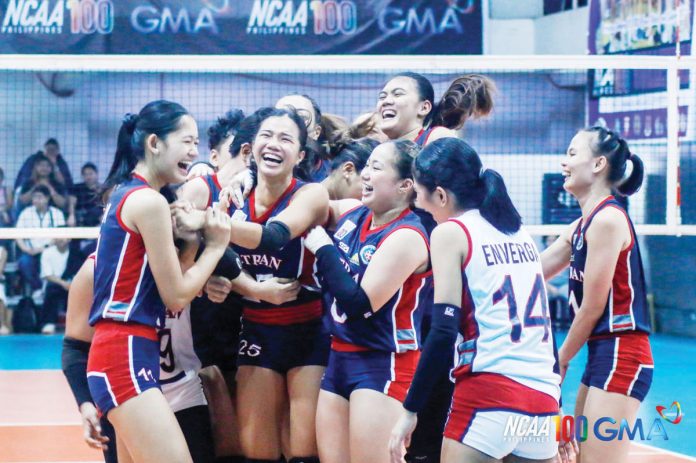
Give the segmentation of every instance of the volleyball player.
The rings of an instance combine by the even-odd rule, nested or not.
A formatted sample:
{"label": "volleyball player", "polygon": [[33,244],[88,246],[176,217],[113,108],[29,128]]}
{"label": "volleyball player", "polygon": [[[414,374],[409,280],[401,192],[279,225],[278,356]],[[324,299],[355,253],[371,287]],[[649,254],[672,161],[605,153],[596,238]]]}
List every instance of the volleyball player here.
{"label": "volleyball player", "polygon": [[180,104],[159,100],[147,104],[138,115],[127,115],[120,130],[118,148],[106,185],[117,185],[105,212],[96,253],[94,299],[89,320],[96,328],[87,368],[90,391],[99,409],[116,428],[119,457],[124,461],[192,461],[184,437],[169,406],[159,388],[159,350],[156,329],[164,325],[166,307],[175,312],[182,310],[202,288],[227,246],[230,228],[228,217],[211,209],[207,210],[204,231],[207,246],[196,262],[183,273],[174,245],[169,206],[159,190],[171,183],[180,183],[185,180],[188,165],[197,155],[198,132],[195,121]]}
{"label": "volleyball player", "polygon": [[489,114],[493,106],[492,96],[495,91],[495,85],[488,77],[474,74],[461,76],[452,82],[439,101],[435,103],[433,86],[430,81],[421,74],[410,72],[404,72],[392,77],[385,85],[379,94],[377,106],[377,113],[381,121],[380,128],[391,140],[398,139],[413,140],[422,147],[439,138],[456,137],[456,130],[460,130],[469,118],[481,117]]}
{"label": "volleyball player", "polygon": [[303,94],[290,94],[279,99],[276,103],[274,108],[295,110],[302,119],[306,126],[308,139],[305,148],[310,177],[307,179],[315,182],[320,182],[325,179],[329,172],[330,165],[329,160],[328,134],[323,132],[323,121],[321,109],[316,101],[310,96]]}
{"label": "volleyball player", "polygon": [[452,347],[457,339],[458,366],[454,369],[455,389],[443,440],[442,461],[449,463],[511,461],[530,461],[555,462],[557,450],[552,428],[546,441],[538,442],[519,441],[505,438],[506,421],[517,416],[545,417],[552,427],[552,416],[557,414],[560,391],[560,377],[554,370],[554,350],[541,264],[534,240],[521,228],[521,220],[507,193],[503,180],[497,172],[483,168],[479,157],[471,147],[459,139],[447,138],[431,142],[416,159],[414,170],[418,205],[431,213],[438,223],[431,239],[435,291],[432,326],[399,422],[393,431],[390,446],[393,462],[401,461],[411,433],[416,425],[417,415],[426,403],[434,377],[438,377],[450,368],[454,353]]}
{"label": "volleyball player", "polygon": [[252,146],[252,155],[257,168],[257,183],[241,208],[231,207],[232,227],[230,239],[241,258],[245,270],[258,280],[276,277],[299,280],[303,286],[296,300],[279,306],[247,298],[244,303],[237,378],[238,387],[237,394],[242,448],[249,462],[276,462],[281,456],[281,420],[287,405],[290,411],[290,455],[285,455],[290,462],[317,462],[315,427],[316,404],[321,377],[328,359],[329,341],[323,326],[321,296],[313,275],[314,256],[304,250],[301,236],[311,227],[326,222],[328,215],[328,194],[320,184],[306,184],[295,177],[298,170],[306,169],[304,146],[307,139],[306,124],[294,110],[272,109],[263,111],[263,117]]}
{"label": "volleyball player", "polygon": [[[241,454],[241,446],[239,442],[237,416],[234,404],[236,393],[237,354],[239,347],[240,318],[243,302],[240,295],[256,298],[278,305],[295,299],[300,287],[298,282],[280,282],[276,277],[259,282],[243,273],[236,278],[216,271],[206,284],[205,294],[192,300],[191,320],[194,336],[193,340],[196,352],[201,358],[204,366],[217,365],[226,383],[222,389],[227,389],[233,402],[226,406],[214,407],[214,425],[224,431],[224,436],[216,432],[219,441],[225,441],[225,453]],[[245,169],[251,152],[251,144],[260,124],[264,112],[258,111],[241,120],[236,117],[228,117],[221,119],[208,130],[211,147],[211,159],[217,163],[219,170],[214,174],[201,177],[188,181],[179,191],[179,197],[194,204],[197,209],[204,209],[218,202],[222,186],[228,184],[236,174]],[[241,113],[231,111],[228,115]]]}
{"label": "volleyball player", "polygon": [[325,463],[348,462],[388,462],[388,436],[397,418],[412,378],[419,355],[420,323],[424,304],[430,304],[431,281],[427,233],[410,207],[413,195],[412,162],[420,148],[409,140],[380,144],[372,153],[361,175],[363,183],[362,202],[347,200],[332,203],[333,216],[338,217],[333,236],[335,243],[320,226],[316,228],[306,237],[305,244],[316,256],[322,286],[329,296],[332,321],[332,348],[328,367],[322,383],[317,414],[317,434],[321,461]]}
{"label": "volleyball player", "polygon": [[[612,190],[628,197],[640,188],[643,178],[643,164],[639,157],[631,152],[626,142],[614,132],[601,127],[592,127],[578,132],[572,140],[561,166],[565,178],[564,188],[578,200],[583,214],[541,255],[545,278],[550,278],[570,264],[569,281],[569,301],[574,317],[567,338],[558,352],[562,377],[570,362],[586,341],[588,346],[588,359],[576,401],[575,416],[585,415],[591,425],[604,415],[633,424],[640,404],[651,386],[654,365],[648,336],[650,328],[643,267],[634,227],[626,212],[612,195]],[[600,441],[591,432],[589,438],[580,445],[581,462],[610,461],[619,463],[628,460],[630,440]],[[624,177],[629,160],[632,168],[629,176]]]}
{"label": "volleyball player", "polygon": [[[495,84],[487,77],[475,74],[461,76],[454,80],[436,104],[432,83],[420,73],[406,72],[392,77],[385,85],[379,95],[376,113],[380,122],[380,129],[391,139],[410,139],[422,147],[437,139],[457,136],[457,130],[461,129],[468,119],[486,116],[492,111]],[[407,460],[423,463],[439,461],[442,444],[442,436],[452,394],[453,386],[448,374],[433,381],[437,384],[430,396],[430,401],[421,414],[418,426],[412,437]],[[418,215],[430,235],[436,223],[428,212],[416,207],[413,211]],[[427,338],[430,326],[430,312],[426,311],[423,322],[423,338]]]}
{"label": "volleyball player", "polygon": [[336,150],[336,155],[331,161],[331,168],[329,176],[321,182],[328,192],[330,200],[338,200],[350,198],[358,200],[362,198],[362,187],[361,172],[365,166],[368,158],[372,152],[380,143],[370,138],[365,138],[359,140],[349,141],[345,143],[340,143]]}
{"label": "volleyball player", "polygon": [[105,416],[100,418],[91,396],[87,382],[86,374],[88,355],[95,329],[89,325],[88,320],[93,293],[94,255],[90,255],[72,280],[68,296],[66,316],[66,328],[62,352],[62,368],[79,408],[82,422],[84,440],[90,447],[104,451],[105,463],[117,463],[115,431]]}

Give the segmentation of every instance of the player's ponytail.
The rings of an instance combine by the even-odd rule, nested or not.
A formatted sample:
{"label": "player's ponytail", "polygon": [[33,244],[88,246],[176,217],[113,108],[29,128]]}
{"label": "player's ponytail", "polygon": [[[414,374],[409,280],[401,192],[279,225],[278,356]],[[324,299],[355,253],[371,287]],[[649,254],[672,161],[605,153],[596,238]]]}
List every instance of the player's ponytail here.
{"label": "player's ponytail", "polygon": [[480,175],[480,179],[483,184],[484,194],[479,210],[482,216],[497,229],[506,234],[511,234],[517,232],[520,228],[522,223],[520,214],[516,209],[508,193],[502,176],[496,170],[482,168]]}
{"label": "player's ponytail", "polygon": [[[627,142],[612,131],[600,126],[596,126],[584,129],[584,131],[596,134],[596,141],[590,145],[594,156],[605,156],[609,167],[608,176],[608,181],[615,191],[624,196],[628,196],[633,194],[639,190],[642,184],[644,175],[644,167],[641,159],[636,155],[631,152]],[[629,177],[625,177],[627,161],[631,161],[632,167]]]}
{"label": "player's ponytail", "polygon": [[468,119],[483,117],[491,112],[494,104],[493,97],[496,91],[496,87],[493,81],[485,76],[477,74],[468,74],[457,78],[450,85],[431,113],[433,126],[442,126],[454,130],[460,129]]}
{"label": "player's ponytail", "polygon": [[118,135],[117,148],[111,168],[103,187],[103,192],[108,190],[128,179],[132,171],[140,160],[145,159],[145,141],[151,133],[164,140],[168,134],[178,129],[181,118],[189,113],[184,107],[177,103],[164,100],[156,100],[145,105],[137,115],[127,114],[123,119]]}
{"label": "player's ponytail", "polygon": [[414,167],[415,180],[432,194],[438,186],[454,196],[457,210],[479,209],[481,215],[499,231],[508,234],[518,231],[521,225],[521,219],[508,194],[502,177],[496,172],[490,169],[484,169],[477,153],[470,145],[457,138],[441,138],[427,145],[415,160]]}

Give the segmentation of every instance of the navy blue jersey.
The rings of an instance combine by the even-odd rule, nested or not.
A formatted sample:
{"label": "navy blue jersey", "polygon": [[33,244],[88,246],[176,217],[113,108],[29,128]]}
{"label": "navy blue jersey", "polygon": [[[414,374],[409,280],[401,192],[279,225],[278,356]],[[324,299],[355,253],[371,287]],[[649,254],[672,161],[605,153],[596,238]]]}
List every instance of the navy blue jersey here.
{"label": "navy blue jersey", "polygon": [[433,126],[435,127],[430,127],[426,129],[421,129],[416,138],[413,142],[420,146],[423,147],[427,144],[428,138],[429,138],[431,134],[437,126]]}
{"label": "navy blue jersey", "polygon": [[592,332],[592,336],[632,331],[650,332],[650,325],[648,307],[646,299],[645,278],[638,244],[632,222],[625,211],[612,195],[597,205],[590,214],[585,224],[581,218],[572,236],[569,284],[569,303],[574,315],[582,304],[584,275],[588,244],[586,238],[586,233],[597,213],[607,207],[614,207],[620,210],[625,216],[631,232],[631,244],[619,254],[611,286],[602,317],[598,321]]}
{"label": "navy blue jersey", "polygon": [[217,172],[211,175],[207,175],[200,177],[206,184],[209,192],[208,199],[206,207],[211,207],[214,203],[218,201],[219,195],[222,189],[218,179]]}
{"label": "navy blue jersey", "polygon": [[[432,303],[432,272],[411,275],[385,305],[370,318],[349,320],[340,310],[331,295],[327,293],[331,310],[334,344],[345,343],[373,350],[402,353],[406,351],[419,349],[421,321],[425,307]],[[346,269],[359,285],[373,255],[388,236],[399,229],[407,228],[415,230],[422,235],[427,247],[428,241],[425,229],[416,215],[407,209],[391,222],[370,230],[373,214],[366,206],[360,206],[340,216],[333,238]]]}
{"label": "navy blue jersey", "polygon": [[[257,323],[283,325],[307,322],[322,317],[321,296],[318,282],[314,275],[315,267],[315,256],[304,247],[303,237],[295,237],[279,251],[266,251],[258,249],[249,249],[235,245],[233,247],[240,257],[244,269],[258,281],[262,281],[275,277],[300,280],[302,287],[297,299],[279,306],[256,300],[244,298],[243,318]],[[258,216],[255,211],[255,188],[251,193],[241,210],[231,206],[230,211],[233,220],[242,220],[263,225],[287,208],[293,196],[305,183],[293,178],[291,183],[275,204],[262,215]]]}
{"label": "navy blue jersey", "polygon": [[160,296],[150,269],[144,243],[140,234],[128,228],[122,221],[121,212],[123,205],[130,194],[138,190],[150,187],[145,179],[134,173],[130,179],[117,187],[112,194],[103,218],[96,252],[94,278],[94,296],[89,321],[92,326],[102,318],[124,322],[134,322],[159,328],[163,327],[165,319],[165,306]]}

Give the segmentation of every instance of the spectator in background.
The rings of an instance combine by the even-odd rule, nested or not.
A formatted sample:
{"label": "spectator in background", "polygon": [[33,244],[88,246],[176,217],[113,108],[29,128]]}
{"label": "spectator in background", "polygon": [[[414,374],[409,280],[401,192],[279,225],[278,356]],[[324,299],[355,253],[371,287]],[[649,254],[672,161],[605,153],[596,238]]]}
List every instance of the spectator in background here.
{"label": "spectator in background", "polygon": [[12,192],[8,190],[4,183],[4,172],[2,168],[0,168],[0,227],[6,227],[12,225],[12,219],[10,215],[10,211],[12,204]]}
{"label": "spectator in background", "polygon": [[[571,321],[570,316],[570,310],[568,300],[568,270],[566,269],[547,281],[546,286],[549,309],[549,314],[551,318],[554,329],[568,329]],[[547,248],[559,237],[556,235],[548,235],[543,238],[543,248]]]}
{"label": "spectator in background", "polygon": [[50,204],[60,209],[66,208],[68,202],[66,186],[57,179],[55,175],[55,169],[49,158],[42,154],[36,153],[30,177],[19,187],[17,194],[16,214],[18,217],[22,210],[32,202],[33,192],[36,186],[43,186],[48,190]]}
{"label": "spectator in background", "polygon": [[54,334],[56,329],[56,322],[60,311],[65,312],[67,305],[67,299],[72,279],[79,268],[82,258],[80,253],[74,250],[69,239],[55,239],[52,245],[48,246],[41,255],[41,277],[45,282],[43,307],[39,319],[39,325],[43,327],[40,331],[44,334]]}
{"label": "spectator in background", "polygon": [[[41,184],[34,187],[31,193],[31,199],[32,205],[24,209],[17,219],[16,228],[46,228],[57,227],[65,225],[64,214],[58,209],[49,205],[51,193],[47,186]],[[31,238],[27,239],[17,239],[16,242],[22,253],[18,260],[18,268],[25,282],[29,283],[33,292],[34,299],[40,300],[42,283],[40,277],[40,257],[45,248],[51,244],[51,240],[47,238]]]}
{"label": "spectator in background", "polygon": [[40,155],[47,157],[53,166],[53,170],[55,173],[55,179],[62,184],[69,188],[73,187],[73,180],[68,165],[60,153],[60,147],[56,138],[49,138],[45,143],[43,152],[39,151],[28,158],[21,167],[17,175],[13,189],[15,190],[28,180],[32,175],[34,164]]}
{"label": "spectator in background", "polygon": [[99,193],[100,187],[98,175],[98,170],[95,164],[88,162],[81,167],[81,174],[83,182],[75,184],[71,190],[69,199],[70,203],[67,224],[70,226],[99,226],[103,210]]}

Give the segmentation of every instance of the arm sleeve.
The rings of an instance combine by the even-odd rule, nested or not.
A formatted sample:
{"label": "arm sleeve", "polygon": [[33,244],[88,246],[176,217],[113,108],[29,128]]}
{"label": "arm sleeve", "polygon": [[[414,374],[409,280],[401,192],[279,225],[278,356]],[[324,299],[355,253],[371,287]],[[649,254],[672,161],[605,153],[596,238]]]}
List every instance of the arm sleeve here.
{"label": "arm sleeve", "polygon": [[231,280],[235,279],[240,275],[242,268],[241,260],[239,256],[232,248],[228,246],[212,274],[223,276]]}
{"label": "arm sleeve", "polygon": [[63,339],[62,362],[62,369],[78,406],[86,402],[93,402],[89,389],[87,379],[86,372],[90,343],[67,337]]}
{"label": "arm sleeve", "polygon": [[268,251],[279,251],[286,245],[287,245],[291,238],[291,234],[287,225],[279,221],[272,221],[266,225],[262,225],[262,231],[260,243],[258,247],[259,250]]}
{"label": "arm sleeve", "polygon": [[349,319],[362,318],[370,318],[373,314],[373,309],[367,295],[363,289],[350,275],[346,270],[335,247],[331,245],[327,245],[318,249],[316,254],[317,264],[320,280],[322,284],[336,300],[339,308]]}
{"label": "arm sleeve", "polygon": [[454,356],[454,351],[461,315],[461,308],[448,304],[434,304],[431,329],[429,333],[414,377],[403,405],[405,409],[417,413],[421,411],[426,404],[433,387],[436,382],[434,379],[444,376],[452,365]]}

